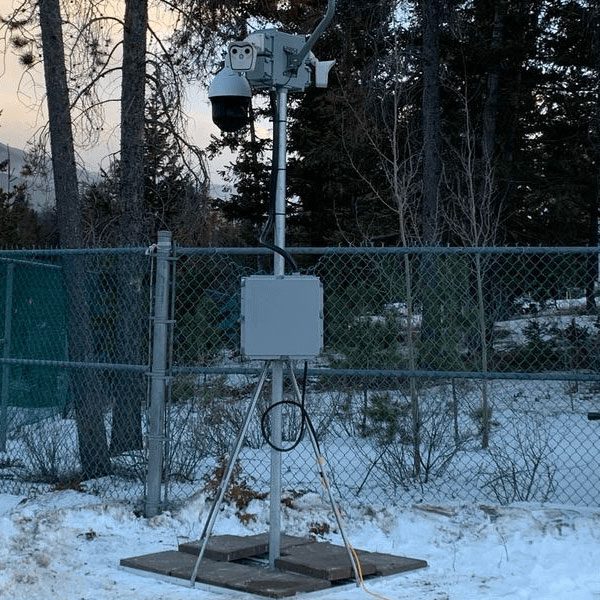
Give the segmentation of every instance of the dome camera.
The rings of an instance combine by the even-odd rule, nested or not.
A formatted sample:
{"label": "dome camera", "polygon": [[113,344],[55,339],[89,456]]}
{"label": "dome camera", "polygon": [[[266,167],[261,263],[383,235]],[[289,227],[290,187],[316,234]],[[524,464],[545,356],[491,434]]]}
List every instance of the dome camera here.
{"label": "dome camera", "polygon": [[226,66],[216,74],[208,90],[208,96],[212,105],[212,120],[223,132],[232,132],[237,131],[247,125],[249,121],[249,109],[252,94],[250,84],[244,76]]}

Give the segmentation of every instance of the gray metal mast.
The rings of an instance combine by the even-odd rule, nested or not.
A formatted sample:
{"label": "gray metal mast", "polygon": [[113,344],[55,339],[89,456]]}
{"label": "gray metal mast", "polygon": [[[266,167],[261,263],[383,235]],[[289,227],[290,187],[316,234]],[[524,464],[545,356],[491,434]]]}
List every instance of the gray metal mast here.
{"label": "gray metal mast", "polygon": [[167,379],[169,323],[170,261],[172,245],[171,231],[159,231],[156,255],[156,272],[153,329],[151,377],[149,416],[148,447],[148,471],[146,477],[146,492],[145,515],[151,518],[159,513],[160,506],[164,443],[164,415]]}
{"label": "gray metal mast", "polygon": [[[209,90],[209,97],[213,105],[213,120],[224,131],[236,131],[247,122],[247,112],[252,90],[274,91],[276,95],[276,111],[274,127],[274,154],[272,167],[276,175],[275,184],[273,257],[273,277],[285,279],[285,265],[286,171],[287,101],[289,92],[303,92],[312,83],[318,87],[327,87],[328,74],[335,61],[318,61],[311,51],[316,42],[333,18],[337,0],[328,0],[326,13],[310,36],[286,33],[275,29],[265,29],[253,32],[243,40],[230,43],[225,66],[214,79]],[[280,555],[281,537],[281,518],[282,462],[281,451],[282,429],[283,372],[286,362],[293,356],[307,357],[305,353],[296,354],[288,348],[272,355],[268,353],[272,378],[270,421],[271,460],[270,479],[269,565],[273,568]],[[201,539],[201,548],[191,580],[193,584],[216,514],[219,498],[215,503]],[[229,463],[236,459],[243,441],[239,437]],[[230,469],[222,483],[225,488],[230,474]],[[247,352],[246,357],[259,358]],[[252,402],[250,411],[254,409],[256,401]],[[322,341],[322,322],[320,328]],[[322,286],[320,296],[322,304]]]}
{"label": "gray metal mast", "polygon": [[[274,129],[278,137],[277,144],[278,149],[277,162],[274,166],[277,170],[276,186],[274,240],[275,246],[285,248],[286,181],[286,152],[287,90],[284,86],[277,89],[277,125]],[[282,459],[281,452],[271,448],[270,498],[269,553],[269,565],[274,569],[276,560],[280,555],[281,521],[281,467]],[[272,362],[272,404],[277,404],[283,400],[283,379],[284,361],[277,360]],[[273,443],[276,447],[281,447],[282,435],[282,408],[280,404],[271,411],[271,435]],[[274,253],[274,276],[284,276],[285,263],[284,257],[280,254]]]}

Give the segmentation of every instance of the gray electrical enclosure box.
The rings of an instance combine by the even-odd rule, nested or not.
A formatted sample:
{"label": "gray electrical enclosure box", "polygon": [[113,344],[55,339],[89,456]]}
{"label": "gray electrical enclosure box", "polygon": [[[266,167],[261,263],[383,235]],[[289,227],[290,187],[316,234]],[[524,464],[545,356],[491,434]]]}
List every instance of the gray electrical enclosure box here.
{"label": "gray electrical enclosure box", "polygon": [[255,359],[307,359],[316,357],[322,351],[323,341],[323,291],[321,282],[317,277],[296,275],[289,276],[253,276],[241,279],[241,351],[245,357]]}
{"label": "gray electrical enclosure box", "polygon": [[288,65],[289,56],[300,52],[306,43],[306,36],[282,32],[276,29],[265,29],[253,33],[245,39],[256,48],[257,56],[255,63],[251,70],[246,71],[246,75],[252,87],[259,89],[267,89],[283,85],[289,91],[303,91],[310,85],[311,75],[311,70],[308,64],[304,63],[299,65],[297,69],[290,71]]}

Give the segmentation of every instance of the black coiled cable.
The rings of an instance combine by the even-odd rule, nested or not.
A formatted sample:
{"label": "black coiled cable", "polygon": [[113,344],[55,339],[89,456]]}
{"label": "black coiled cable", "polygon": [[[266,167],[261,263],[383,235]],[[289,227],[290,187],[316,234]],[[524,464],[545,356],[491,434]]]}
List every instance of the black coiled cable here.
{"label": "black coiled cable", "polygon": [[[300,443],[303,437],[305,430],[308,428],[316,443],[317,448],[320,454],[320,449],[315,429],[308,413],[305,407],[305,401],[308,363],[306,361],[304,365],[302,390],[301,391],[301,402],[287,400],[283,400],[275,403],[265,410],[261,419],[261,430],[263,437],[268,445],[273,449],[279,452],[289,452],[295,449]],[[271,411],[276,408],[284,405],[293,406],[299,410],[301,415],[301,421],[299,433],[292,445],[285,447],[281,447],[274,444],[270,438],[267,428],[267,422]]]}

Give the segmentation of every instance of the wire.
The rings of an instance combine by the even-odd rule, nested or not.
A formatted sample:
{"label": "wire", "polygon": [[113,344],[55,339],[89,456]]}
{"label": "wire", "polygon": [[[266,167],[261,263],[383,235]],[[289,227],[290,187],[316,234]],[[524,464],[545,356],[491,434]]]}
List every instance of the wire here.
{"label": "wire", "polygon": [[[366,593],[379,600],[391,600],[385,596],[370,590],[366,587],[359,557],[356,551],[352,546],[346,534],[341,514],[333,496],[330,482],[325,469],[326,461],[321,450],[315,428],[305,406],[308,362],[304,361],[302,392],[299,388],[291,362],[289,364],[291,378],[296,396],[300,401],[283,400],[272,404],[263,414],[261,420],[261,432],[268,445],[275,450],[281,452],[288,452],[296,448],[303,438],[305,431],[308,431],[310,440],[315,454],[317,466],[321,483],[327,494],[341,536],[348,554],[357,585]],[[267,419],[274,408],[284,405],[293,406],[299,409],[301,416],[300,430],[296,439],[290,447],[279,447],[270,440],[267,428]]]}
{"label": "wire", "polygon": [[[307,376],[307,362],[305,362],[304,369],[304,376],[302,392],[300,393],[295,375],[290,361],[290,373],[296,396],[300,398],[300,402],[290,403],[300,406],[309,436],[314,450],[321,483],[326,491],[330,502],[339,531],[349,556],[352,569],[354,573],[357,584],[364,592],[380,600],[390,600],[389,598],[368,589],[364,583],[364,579],[359,557],[357,553],[352,546],[346,534],[341,514],[333,496],[330,482],[325,469],[326,460],[321,451],[313,424],[305,408],[305,400]],[[296,441],[294,447],[298,445],[301,435]]]}
{"label": "wire", "polygon": [[[261,430],[263,437],[268,445],[273,449],[282,453],[289,452],[295,449],[300,443],[307,427],[311,428],[314,433],[314,428],[305,407],[305,399],[308,364],[306,360],[304,364],[303,382],[300,402],[287,400],[283,400],[275,403],[265,410],[261,419]],[[291,446],[285,447],[278,446],[271,441],[267,428],[267,420],[272,410],[283,405],[293,406],[299,409],[301,416],[300,430],[295,440]]]}

